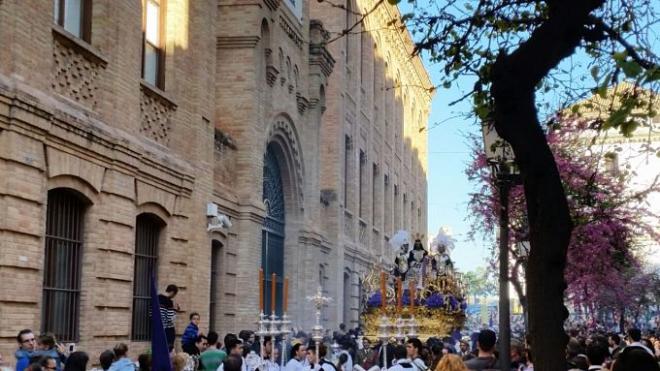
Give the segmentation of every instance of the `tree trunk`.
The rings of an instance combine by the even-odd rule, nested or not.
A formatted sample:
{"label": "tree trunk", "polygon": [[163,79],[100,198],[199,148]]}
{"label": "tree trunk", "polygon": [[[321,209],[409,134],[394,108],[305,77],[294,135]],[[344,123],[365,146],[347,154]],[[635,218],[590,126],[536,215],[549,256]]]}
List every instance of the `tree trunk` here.
{"label": "tree trunk", "polygon": [[572,223],[562,184],[556,164],[537,116],[535,97],[536,86],[565,58],[573,54],[576,47],[580,44],[587,18],[591,11],[601,6],[604,0],[567,1],[548,1],[549,11],[548,19],[531,34],[530,38],[510,54],[501,53],[493,66],[491,92],[493,99],[493,115],[495,127],[499,135],[509,143],[514,151],[523,181],[530,229],[530,242],[531,246],[526,274],[531,344],[534,350],[534,365],[536,371],[565,371],[565,348],[568,339],[563,328],[568,312],[564,305],[564,293],[566,286],[564,275],[567,251],[572,229]]}

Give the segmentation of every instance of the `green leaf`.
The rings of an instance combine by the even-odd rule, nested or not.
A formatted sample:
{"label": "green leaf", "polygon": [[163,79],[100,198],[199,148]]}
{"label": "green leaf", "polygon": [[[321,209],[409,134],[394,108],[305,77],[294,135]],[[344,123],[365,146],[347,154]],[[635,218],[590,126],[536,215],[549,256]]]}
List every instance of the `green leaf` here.
{"label": "green leaf", "polygon": [[591,71],[592,78],[593,76],[594,81],[598,82],[599,80],[599,74],[600,70],[599,66],[596,66],[592,67],[590,73]]}
{"label": "green leaf", "polygon": [[636,77],[640,74],[641,74],[643,70],[642,68],[637,62],[633,61],[625,61],[620,63],[620,67],[621,67],[624,73],[628,78],[632,78]]}
{"label": "green leaf", "polygon": [[628,109],[622,108],[621,108],[614,112],[608,117],[603,126],[604,129],[615,127],[617,127],[623,123],[626,119],[629,113]]}
{"label": "green leaf", "polygon": [[658,68],[653,68],[646,71],[646,82],[654,82],[660,80],[660,69]]}
{"label": "green leaf", "polygon": [[466,9],[470,11],[472,11],[474,9],[472,5],[470,3],[466,3],[465,6]]}
{"label": "green leaf", "polygon": [[627,56],[627,52],[625,51],[621,52],[617,52],[613,54],[613,58],[616,63],[617,61],[617,65],[625,60]]}
{"label": "green leaf", "polygon": [[639,124],[633,120],[629,120],[622,123],[620,129],[622,134],[626,137],[630,137],[634,131],[638,128]]}
{"label": "green leaf", "polygon": [[388,0],[388,3],[392,5],[396,5],[401,1],[399,0]]}
{"label": "green leaf", "polygon": [[443,82],[443,86],[446,90],[447,89],[451,88],[451,83],[450,81],[447,81]]}

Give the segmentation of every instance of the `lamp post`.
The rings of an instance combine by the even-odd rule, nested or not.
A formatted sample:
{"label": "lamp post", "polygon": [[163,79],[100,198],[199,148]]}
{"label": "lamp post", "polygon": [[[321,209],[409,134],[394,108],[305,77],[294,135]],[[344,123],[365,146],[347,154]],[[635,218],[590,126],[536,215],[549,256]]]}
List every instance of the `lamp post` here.
{"label": "lamp post", "polygon": [[519,178],[516,173],[515,157],[511,148],[497,133],[491,123],[482,123],[482,130],[485,153],[498,189],[500,206],[499,221],[499,317],[500,365],[505,369],[510,363],[510,343],[511,339],[510,316],[509,283],[509,252],[508,248],[509,234],[509,222],[508,213],[510,188],[517,182]]}

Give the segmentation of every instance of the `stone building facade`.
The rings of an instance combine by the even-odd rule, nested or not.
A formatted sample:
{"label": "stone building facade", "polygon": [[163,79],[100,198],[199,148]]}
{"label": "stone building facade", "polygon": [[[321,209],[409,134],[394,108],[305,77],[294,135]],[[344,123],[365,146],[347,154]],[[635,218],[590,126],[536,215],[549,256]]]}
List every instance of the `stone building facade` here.
{"label": "stone building facade", "polygon": [[305,298],[320,286],[334,300],[324,311],[325,326],[334,327],[341,321],[357,323],[360,274],[388,255],[387,238],[399,228],[426,233],[426,124],[431,100],[430,81],[419,59],[408,57],[413,45],[406,30],[386,30],[389,20],[399,18],[398,10],[384,2],[357,28],[366,31],[335,37],[376,1],[346,3],[349,12],[314,1],[290,0],[82,0],[78,9],[66,0],[0,0],[0,157],[0,353],[10,358],[19,329],[55,332],[63,342],[76,342],[94,358],[118,341],[128,342],[133,354],[148,346],[148,288],[153,268],[161,291],[170,282],[182,288],[176,298],[183,311],[176,321],[180,333],[191,311],[201,312],[203,332],[212,327],[221,333],[253,328],[259,302],[257,271],[277,272],[277,312],[282,310],[282,276],[289,278],[288,306],[296,327],[310,329],[314,312]]}

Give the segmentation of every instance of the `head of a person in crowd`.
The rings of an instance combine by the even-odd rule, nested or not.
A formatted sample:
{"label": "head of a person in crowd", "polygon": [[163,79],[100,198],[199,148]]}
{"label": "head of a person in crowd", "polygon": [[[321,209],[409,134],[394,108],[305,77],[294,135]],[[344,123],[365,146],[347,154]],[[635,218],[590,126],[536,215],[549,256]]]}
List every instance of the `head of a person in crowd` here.
{"label": "head of a person in crowd", "polygon": [[406,343],[406,347],[407,357],[413,360],[416,358],[420,357],[420,354],[422,350],[423,346],[420,340],[416,338],[410,338],[412,339],[408,339]]}
{"label": "head of a person in crowd", "polygon": [[201,318],[200,314],[196,312],[192,312],[189,317],[191,323],[195,325],[195,326],[199,326],[200,321],[201,323]]}
{"label": "head of a person in crowd", "polygon": [[619,346],[621,342],[621,339],[619,335],[615,333],[613,333],[608,336],[608,343],[610,347],[615,348]]}
{"label": "head of a person in crowd", "polygon": [[583,349],[579,341],[575,338],[570,338],[566,349],[567,358],[572,359],[579,355],[579,354],[583,353],[582,349]]}
{"label": "head of a person in crowd", "polygon": [[240,339],[236,338],[230,338],[225,343],[228,356],[229,355],[235,355],[239,357],[242,357],[243,351],[243,343]]}
{"label": "head of a person in crowd", "polygon": [[207,337],[203,335],[198,335],[195,339],[195,345],[200,352],[201,352],[205,351],[208,347],[208,344]]}
{"label": "head of a person in crowd", "polygon": [[118,360],[120,359],[128,356],[128,346],[124,343],[119,343],[113,348],[114,356],[115,354],[115,359]]}
{"label": "head of a person in crowd", "polygon": [[586,355],[582,354],[579,354],[571,360],[574,366],[574,368],[581,370],[587,371],[589,367],[589,361]]}
{"label": "head of a person in crowd", "polygon": [[397,361],[400,360],[404,360],[407,358],[407,354],[406,347],[402,345],[396,345],[393,350],[393,359]]}
{"label": "head of a person in crowd", "polygon": [[[173,356],[172,361],[173,371],[183,371],[187,363],[189,357],[187,353],[183,352],[178,352],[180,353],[177,353]],[[240,371],[240,366],[238,370],[239,371]],[[227,370],[226,367],[225,370]]]}
{"label": "head of a person in crowd", "polygon": [[218,343],[219,337],[218,333],[214,331],[210,331],[207,336],[207,340],[209,348],[218,348]]}
{"label": "head of a person in crowd", "polygon": [[339,328],[341,331],[345,331],[346,329],[346,325],[344,323],[340,323]]}
{"label": "head of a person in crowd", "polygon": [[275,362],[279,357],[279,349],[278,347],[274,347],[272,351],[272,355],[271,360]]}
{"label": "head of a person in crowd", "polygon": [[493,354],[493,353],[497,339],[495,332],[489,329],[485,329],[480,331],[477,340],[477,347],[480,353],[484,353],[484,355]]}
{"label": "head of a person in crowd", "polygon": [[24,371],[45,371],[39,362],[32,362],[34,363],[30,363],[28,366]]}
{"label": "head of a person in crowd", "polygon": [[151,371],[152,359],[151,354],[147,353],[144,353],[139,355],[138,360],[139,367],[138,371]]}
{"label": "head of a person in crowd", "polygon": [[65,364],[64,371],[86,371],[87,367],[87,364],[89,360],[87,353],[80,351],[72,352],[67,359]]}
{"label": "head of a person in crowd", "polygon": [[263,341],[264,343],[264,350],[266,355],[270,355],[272,352],[272,338],[269,336],[265,336]]}
{"label": "head of a person in crowd", "polygon": [[620,352],[613,364],[612,371],[660,371],[660,367],[656,359],[644,349],[640,347],[633,346],[625,348],[622,352]]}
{"label": "head of a person in crowd", "polygon": [[641,338],[641,332],[639,329],[635,328],[632,328],[628,330],[627,335],[631,342],[640,342]]}
{"label": "head of a person in crowd", "polygon": [[20,349],[27,351],[34,351],[37,345],[35,336],[31,329],[25,329],[18,332],[16,339]]}
{"label": "head of a person in crowd", "polygon": [[227,351],[228,354],[227,342],[228,344],[229,339],[236,339],[238,338],[235,334],[231,333],[227,333],[224,337],[223,341],[223,345]]}
{"label": "head of a person in crowd", "polygon": [[434,358],[438,358],[439,357],[444,353],[443,350],[444,349],[443,344],[436,342],[434,342],[430,347],[431,353]]}
{"label": "head of a person in crowd", "polygon": [[362,344],[364,349],[368,350],[372,347],[371,346],[370,340],[365,337],[365,338],[362,339]]}
{"label": "head of a person in crowd", "polygon": [[523,361],[524,357],[524,348],[523,344],[517,341],[513,341],[511,344],[510,349],[510,359],[512,363],[519,363]]}
{"label": "head of a person in crowd", "polygon": [[223,365],[223,370],[226,371],[241,371],[242,367],[242,363],[243,361],[241,357],[236,355],[230,355],[224,360]]}
{"label": "head of a person in crowd", "polygon": [[306,354],[306,348],[303,344],[299,343],[297,343],[292,346],[291,351],[290,358],[294,358],[299,361],[303,360]]}
{"label": "head of a person in crowd", "polygon": [[453,354],[448,354],[442,357],[442,358],[436,367],[435,371],[468,371],[460,356]]}
{"label": "head of a person in crowd", "polygon": [[459,347],[461,351],[461,352],[465,353],[469,351],[469,345],[467,341],[462,340],[460,343]]}
{"label": "head of a person in crowd", "polygon": [[177,286],[173,284],[171,284],[166,287],[166,296],[172,299],[178,294],[178,290],[179,290]]}
{"label": "head of a person in crowd", "polygon": [[310,345],[307,349],[307,361],[311,364],[316,364],[318,359],[316,353],[316,348],[310,344]]}
{"label": "head of a person in crowd", "polygon": [[604,364],[609,354],[609,349],[608,351],[607,345],[600,341],[595,341],[591,343],[593,344],[588,345],[586,350],[588,359],[591,366],[600,366]]}
{"label": "head of a person in crowd", "polygon": [[37,341],[37,345],[38,349],[47,350],[54,349],[56,345],[56,343],[54,335],[50,334],[43,334],[38,337]]}
{"label": "head of a person in crowd", "polygon": [[42,357],[39,363],[44,371],[55,371],[57,368],[57,364],[55,359],[49,356],[45,356],[43,357]]}
{"label": "head of a person in crowd", "polygon": [[115,360],[115,355],[113,351],[111,350],[106,350],[100,354],[99,361],[102,369],[107,371]]}

